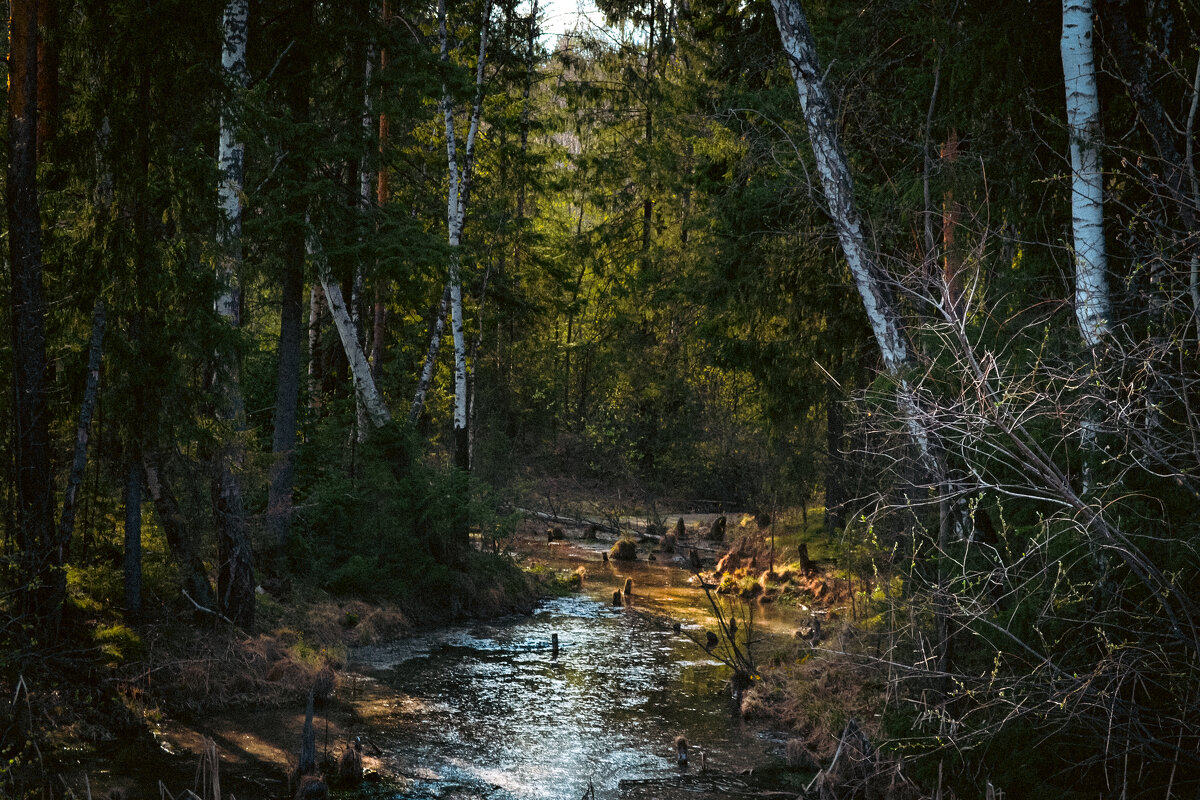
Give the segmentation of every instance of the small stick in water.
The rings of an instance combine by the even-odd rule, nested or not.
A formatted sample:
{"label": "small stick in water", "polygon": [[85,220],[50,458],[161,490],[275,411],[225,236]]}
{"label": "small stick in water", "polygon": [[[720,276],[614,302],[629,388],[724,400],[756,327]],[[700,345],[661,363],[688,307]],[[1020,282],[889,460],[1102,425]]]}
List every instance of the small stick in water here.
{"label": "small stick in water", "polygon": [[688,744],[686,738],[682,736],[677,736],[674,741],[677,754],[677,760],[678,766],[682,768],[687,766],[688,762]]}
{"label": "small stick in water", "polygon": [[632,578],[627,578],[624,584],[623,592],[626,596],[630,596],[632,593],[632,587],[633,585]]}
{"label": "small stick in water", "polygon": [[557,633],[552,633],[551,642],[552,657],[556,657],[558,653],[559,649],[559,639]]}
{"label": "small stick in water", "polygon": [[613,606],[619,607],[623,605],[622,601],[621,592],[617,590],[613,592],[613,600],[612,602]]}

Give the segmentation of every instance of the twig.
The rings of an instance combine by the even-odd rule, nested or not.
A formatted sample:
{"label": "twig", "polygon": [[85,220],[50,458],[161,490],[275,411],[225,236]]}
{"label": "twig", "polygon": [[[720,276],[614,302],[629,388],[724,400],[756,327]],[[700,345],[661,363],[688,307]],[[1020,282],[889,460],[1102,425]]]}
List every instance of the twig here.
{"label": "twig", "polygon": [[216,611],[208,608],[201,605],[190,596],[186,590],[182,590],[183,596],[192,603],[195,608],[200,611],[214,616],[220,619],[234,627],[240,629],[232,620]]}

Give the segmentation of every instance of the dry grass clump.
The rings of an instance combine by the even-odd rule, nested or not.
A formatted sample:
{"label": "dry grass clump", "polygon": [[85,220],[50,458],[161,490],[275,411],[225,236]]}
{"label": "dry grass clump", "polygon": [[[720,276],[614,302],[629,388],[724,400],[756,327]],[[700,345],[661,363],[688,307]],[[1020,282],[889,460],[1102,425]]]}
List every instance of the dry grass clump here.
{"label": "dry grass clump", "polygon": [[345,668],[349,648],[401,635],[413,628],[409,616],[395,606],[376,606],[359,601],[339,602],[322,597],[297,601],[273,621],[278,627],[271,631],[251,635],[228,628],[200,629],[165,622],[143,628],[144,654],[122,665],[114,671],[127,696],[136,697],[143,709],[159,708],[170,712],[203,713],[235,706],[270,706],[302,700],[322,670]]}
{"label": "dry grass clump", "polygon": [[[742,713],[747,719],[762,719],[795,732],[796,748],[802,747],[817,761],[831,759],[848,719],[872,719],[882,703],[883,688],[877,677],[845,655],[825,652],[815,656],[805,646],[798,646],[783,663],[761,671],[762,679],[751,686],[743,696]],[[868,730],[873,737],[878,731]]]}
{"label": "dry grass clump", "polygon": [[609,553],[609,558],[613,560],[636,560],[636,543],[631,539],[623,538],[614,544]]}

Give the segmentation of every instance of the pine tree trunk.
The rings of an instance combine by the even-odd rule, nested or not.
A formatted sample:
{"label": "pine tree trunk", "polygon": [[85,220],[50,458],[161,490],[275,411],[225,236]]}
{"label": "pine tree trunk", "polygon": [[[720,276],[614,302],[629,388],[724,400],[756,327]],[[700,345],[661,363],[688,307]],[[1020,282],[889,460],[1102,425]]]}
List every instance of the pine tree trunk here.
{"label": "pine tree trunk", "polygon": [[37,57],[38,76],[37,81],[37,100],[38,108],[37,131],[37,147],[39,156],[44,154],[46,148],[53,139],[57,131],[59,83],[58,0],[38,0],[38,15],[39,35]]}
{"label": "pine tree trunk", "polygon": [[[289,538],[294,478],[294,453],[297,435],[303,318],[304,278],[306,251],[304,229],[299,225],[291,225],[285,230],[283,276],[281,300],[275,413],[266,524],[274,546],[282,550]],[[286,101],[297,126],[307,122],[309,115],[309,72],[311,65],[305,45],[300,44],[292,66],[293,75],[286,88]],[[296,42],[308,41],[313,13],[313,0],[300,0],[293,13],[297,28],[294,34]],[[297,197],[289,200],[289,216],[295,219],[302,217],[304,200]],[[308,164],[300,162],[290,165],[297,182],[303,182],[307,172]]]}
{"label": "pine tree trunk", "polygon": [[[240,371],[234,353],[218,354],[216,379],[220,397],[218,415],[231,429],[219,458],[214,500],[218,533],[218,610],[245,630],[253,627],[255,604],[255,586],[252,551],[247,528],[240,480],[236,471],[244,458],[239,438],[244,425],[244,408],[240,388]],[[241,261],[241,196],[243,188],[244,145],[237,140],[235,115],[226,107],[221,114],[219,150],[218,155],[222,176],[219,192],[220,214],[218,281],[221,291],[216,304],[217,311],[233,329],[240,326],[240,299],[237,283],[237,274]],[[228,0],[224,14],[222,64],[223,72],[234,92],[240,94],[247,82],[245,55],[248,15],[248,0]]]}
{"label": "pine tree trunk", "polygon": [[[374,48],[369,43],[365,50],[363,74],[363,102],[362,125],[364,145],[359,161],[359,204],[364,214],[371,209],[373,191],[373,179],[369,149],[365,145],[369,141],[372,124],[371,86]],[[360,346],[366,351],[366,331],[362,311],[366,309],[365,292],[365,277],[362,263],[358,262],[355,267],[350,308],[352,320]],[[369,426],[369,418],[360,394],[355,393],[356,411],[355,436],[360,444],[366,440]],[[376,377],[372,370],[372,378]]]}
{"label": "pine tree trunk", "polygon": [[124,522],[124,598],[126,616],[131,620],[136,620],[140,617],[142,609],[142,557],[141,538],[142,530],[141,497],[142,480],[141,466],[136,458],[132,457],[128,460],[124,498],[125,513]]}
{"label": "pine tree trunk", "polygon": [[309,360],[307,373],[308,383],[308,405],[310,409],[319,409],[321,405],[322,377],[321,362],[321,334],[325,305],[324,289],[319,281],[312,286],[310,295],[308,325],[308,338]]}
{"label": "pine tree trunk", "polygon": [[272,448],[273,460],[271,469],[267,513],[267,525],[275,546],[283,548],[289,537],[294,479],[294,454],[297,436],[303,315],[303,275],[305,251],[302,230],[288,233],[282,291],[275,416]]}
{"label": "pine tree trunk", "polygon": [[22,586],[19,596],[20,614],[33,623],[48,642],[56,636],[58,618],[65,595],[65,575],[57,557],[53,511],[53,480],[51,468],[46,365],[46,304],[43,285],[41,230],[37,177],[37,4],[35,0],[13,0],[10,4],[10,30],[8,120],[9,157],[7,191],[8,234],[12,300],[11,316],[13,351],[17,521],[16,529]]}

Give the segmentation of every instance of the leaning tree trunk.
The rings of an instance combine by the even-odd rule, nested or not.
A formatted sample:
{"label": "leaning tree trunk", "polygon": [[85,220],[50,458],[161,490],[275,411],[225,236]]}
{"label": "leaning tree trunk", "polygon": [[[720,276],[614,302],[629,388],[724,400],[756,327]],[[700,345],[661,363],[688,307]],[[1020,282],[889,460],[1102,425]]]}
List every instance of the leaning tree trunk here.
{"label": "leaning tree trunk", "polygon": [[[825,90],[812,36],[799,0],[772,0],[783,48],[791,66],[816,163],[833,222],[848,265],[860,295],[876,341],[880,349],[886,371],[897,384],[897,407],[918,452],[921,470],[939,493],[939,517],[938,550],[945,555],[954,532],[964,527],[955,503],[950,502],[951,491],[941,455],[921,412],[907,376],[915,363],[906,340],[898,304],[887,286],[887,277],[871,249],[853,197],[853,184],[847,160],[839,142],[835,115]],[[935,596],[935,622],[939,639],[939,661],[943,671],[948,671],[951,648],[948,631],[949,603],[949,558],[939,558],[938,584]]]}
{"label": "leaning tree trunk", "polygon": [[[255,606],[255,585],[251,545],[247,529],[240,480],[235,471],[244,458],[239,437],[244,424],[244,407],[240,389],[240,375],[235,353],[225,352],[217,356],[216,383],[220,397],[218,415],[231,430],[219,459],[215,502],[218,533],[218,610],[238,625],[247,629],[253,626]],[[217,312],[233,329],[240,326],[240,300],[237,284],[237,273],[241,260],[241,196],[243,189],[244,146],[237,138],[237,120],[232,108],[237,103],[228,103],[221,113],[218,158],[222,176],[219,188],[220,221],[218,275],[220,290],[216,305]],[[249,0],[229,0],[225,10],[222,61],[223,73],[231,90],[239,96],[248,81],[245,57]]]}
{"label": "leaning tree trunk", "polygon": [[368,418],[374,427],[379,428],[391,422],[392,418],[377,388],[369,363],[358,339],[356,330],[346,305],[340,285],[330,277],[328,264],[322,247],[315,234],[310,232],[308,236],[308,252],[314,262],[327,304],[349,363],[356,392],[364,404]]}
{"label": "leaning tree trunk", "polygon": [[216,596],[208,577],[208,573],[200,554],[199,536],[171,489],[166,471],[166,460],[155,453],[142,452],[142,464],[147,488],[159,525],[163,531],[172,557],[178,567],[180,583],[183,593],[199,608],[216,617]]}
{"label": "leaning tree trunk", "polygon": [[77,425],[74,452],[64,495],[62,511],[58,528],[59,562],[65,563],[69,552],[80,490],[86,469],[88,444],[91,424],[95,409],[98,393],[103,346],[103,336],[106,324],[106,306],[103,299],[97,299],[94,310],[85,388]]}
{"label": "leaning tree trunk", "polygon": [[905,373],[913,363],[902,325],[898,304],[888,288],[887,278],[870,248],[853,196],[853,184],[846,157],[840,146],[834,114],[823,84],[815,48],[807,22],[798,0],[772,0],[784,49],[792,69],[817,166],[833,222],[848,265],[856,284],[887,371],[899,384],[898,404],[905,423],[920,452],[922,460],[931,474],[938,475],[942,471],[932,453],[928,430],[918,412],[913,392]]}
{"label": "leaning tree trunk", "polygon": [[12,302],[12,331],[16,442],[17,545],[20,549],[22,589],[18,595],[21,615],[35,625],[40,634],[51,640],[57,633],[57,620],[65,595],[65,574],[56,557],[46,364],[46,303],[43,285],[41,230],[37,176],[37,0],[14,0],[10,4],[10,34],[8,112],[9,161],[8,166],[7,205]]}
{"label": "leaning tree trunk", "polygon": [[433,325],[430,340],[422,370],[410,409],[408,419],[410,424],[415,426],[422,412],[428,391],[431,386],[446,320],[449,311],[451,287],[448,283],[444,290]]}

